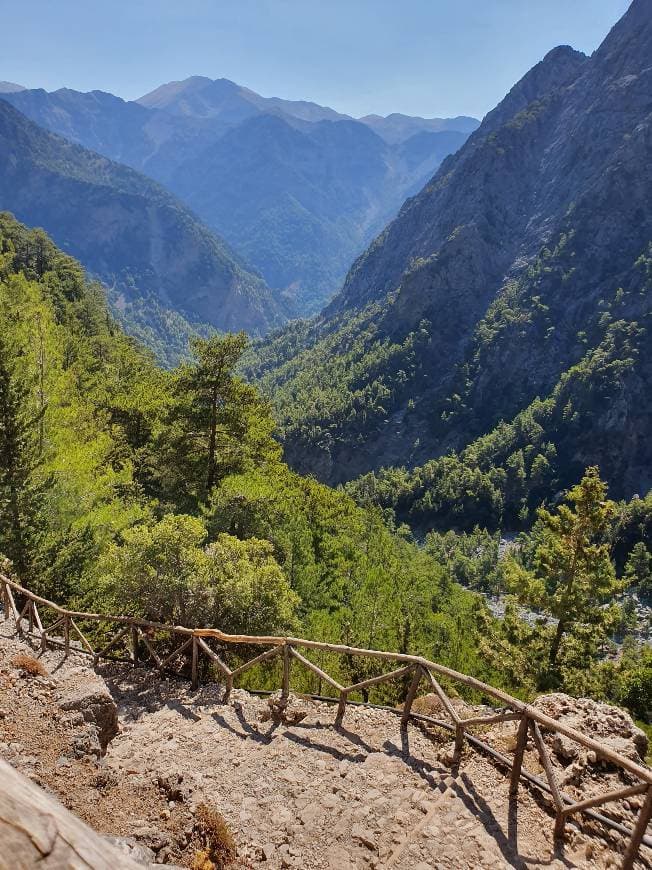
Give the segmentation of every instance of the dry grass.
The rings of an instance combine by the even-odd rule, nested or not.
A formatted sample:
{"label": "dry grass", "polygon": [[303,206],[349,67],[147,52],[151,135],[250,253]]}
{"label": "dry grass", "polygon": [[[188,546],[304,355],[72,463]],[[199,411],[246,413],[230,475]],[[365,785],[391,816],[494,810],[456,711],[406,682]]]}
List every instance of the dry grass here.
{"label": "dry grass", "polygon": [[11,664],[22,672],[23,675],[30,676],[47,676],[48,672],[40,660],[26,653],[18,653],[11,659]]}
{"label": "dry grass", "polygon": [[191,866],[193,870],[223,870],[232,863],[236,856],[236,845],[233,837],[223,817],[218,810],[208,804],[199,804],[195,816],[196,828],[203,846],[195,855]]}

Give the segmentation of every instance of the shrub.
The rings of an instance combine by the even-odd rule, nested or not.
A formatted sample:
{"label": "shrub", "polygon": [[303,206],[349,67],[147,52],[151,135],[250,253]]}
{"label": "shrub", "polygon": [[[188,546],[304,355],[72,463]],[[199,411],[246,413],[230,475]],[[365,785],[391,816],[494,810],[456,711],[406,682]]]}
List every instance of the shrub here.
{"label": "shrub", "polygon": [[41,661],[30,655],[25,653],[17,653],[10,662],[13,666],[21,671],[23,675],[35,677],[36,676],[47,676],[47,670]]}
{"label": "shrub", "polygon": [[212,806],[203,803],[198,806],[195,817],[198,834],[204,848],[196,853],[192,865],[193,870],[222,870],[230,865],[236,856],[236,845],[232,835],[222,815]]}

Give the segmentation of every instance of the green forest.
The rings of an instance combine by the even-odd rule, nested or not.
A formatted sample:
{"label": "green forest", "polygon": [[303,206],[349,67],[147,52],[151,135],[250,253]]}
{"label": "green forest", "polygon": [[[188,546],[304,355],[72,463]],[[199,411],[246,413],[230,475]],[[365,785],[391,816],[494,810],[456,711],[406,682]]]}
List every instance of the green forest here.
{"label": "green forest", "polygon": [[[173,369],[160,368],[151,353],[125,334],[109,313],[102,286],[88,281],[79,264],[56,248],[43,231],[27,229],[5,213],[0,218],[0,550],[8,561],[6,569],[32,590],[62,603],[103,612],[122,612],[177,624],[253,633],[291,633],[317,639],[424,655],[526,698],[551,688],[617,701],[645,721],[652,706],[652,654],[643,643],[631,602],[652,593],[652,495],[625,502],[611,501],[598,468],[579,468],[573,485],[549,498],[554,451],[541,434],[541,416],[566,407],[563,383],[553,406],[544,401],[463,453],[433,461],[427,503],[416,472],[399,471],[363,478],[344,491],[296,474],[284,463],[269,402],[238,374],[248,347],[244,333],[193,338],[188,360]],[[603,350],[583,363],[606,372],[637,339],[633,331],[614,322],[606,325]],[[329,661],[329,672],[354,681],[374,674],[372,661]],[[506,515],[520,524],[521,536],[501,556],[498,532]],[[504,619],[493,617],[482,594],[500,591],[507,597]],[[622,657],[609,656],[614,637],[623,643]],[[373,698],[393,702],[392,689],[383,688]],[[450,506],[433,522],[435,500]],[[382,351],[408,357],[408,347]],[[449,521],[462,504],[463,521]]]}

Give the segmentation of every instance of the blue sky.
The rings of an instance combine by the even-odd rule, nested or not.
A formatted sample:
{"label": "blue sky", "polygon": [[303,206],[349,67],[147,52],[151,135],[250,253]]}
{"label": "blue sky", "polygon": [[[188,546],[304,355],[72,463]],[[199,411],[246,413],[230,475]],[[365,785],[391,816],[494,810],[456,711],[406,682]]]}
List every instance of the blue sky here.
{"label": "blue sky", "polygon": [[553,46],[565,43],[590,54],[629,5],[628,0],[25,0],[2,4],[3,45],[0,60],[0,78],[50,90],[65,86],[80,90],[103,89],[132,100],[164,82],[195,74],[229,78],[268,96],[310,99],[357,116],[371,112],[386,114],[393,111],[430,116],[484,115],[516,81]]}

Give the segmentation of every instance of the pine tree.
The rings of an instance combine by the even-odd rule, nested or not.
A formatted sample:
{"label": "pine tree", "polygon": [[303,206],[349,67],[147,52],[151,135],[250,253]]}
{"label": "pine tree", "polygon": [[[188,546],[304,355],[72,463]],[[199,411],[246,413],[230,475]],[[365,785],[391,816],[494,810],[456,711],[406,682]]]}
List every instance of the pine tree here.
{"label": "pine tree", "polygon": [[163,486],[173,493],[177,504],[179,494],[186,492],[187,500],[181,502],[186,509],[194,509],[198,504],[207,502],[214,487],[228,474],[242,471],[254,456],[259,462],[267,455],[278,455],[279,449],[271,437],[273,425],[269,411],[254,389],[236,376],[235,368],[249,340],[244,333],[193,340],[192,345],[195,361],[181,367],[176,374],[172,407],[162,438],[162,450],[164,454]]}
{"label": "pine tree", "polygon": [[508,584],[522,603],[545,611],[558,621],[549,652],[549,661],[552,668],[556,666],[561,645],[566,634],[575,630],[584,632],[588,626],[596,636],[606,629],[612,616],[610,609],[605,607],[624,586],[617,579],[606,539],[609,521],[614,511],[613,503],[606,500],[606,484],[600,479],[598,468],[588,468],[580,483],[569,491],[566,504],[561,505],[555,514],[540,508],[537,526],[532,534],[534,547],[526,565],[519,562],[517,556],[509,555],[505,561],[505,574]]}
{"label": "pine tree", "polygon": [[624,577],[629,585],[635,585],[643,592],[648,592],[652,591],[652,556],[643,541],[639,541],[634,546],[631,551],[626,564],[624,573]]}
{"label": "pine tree", "polygon": [[20,579],[29,582],[38,537],[40,490],[33,477],[37,462],[37,441],[40,419],[31,419],[27,410],[28,391],[26,385],[15,375],[12,359],[5,342],[0,335],[0,550],[11,560]]}

